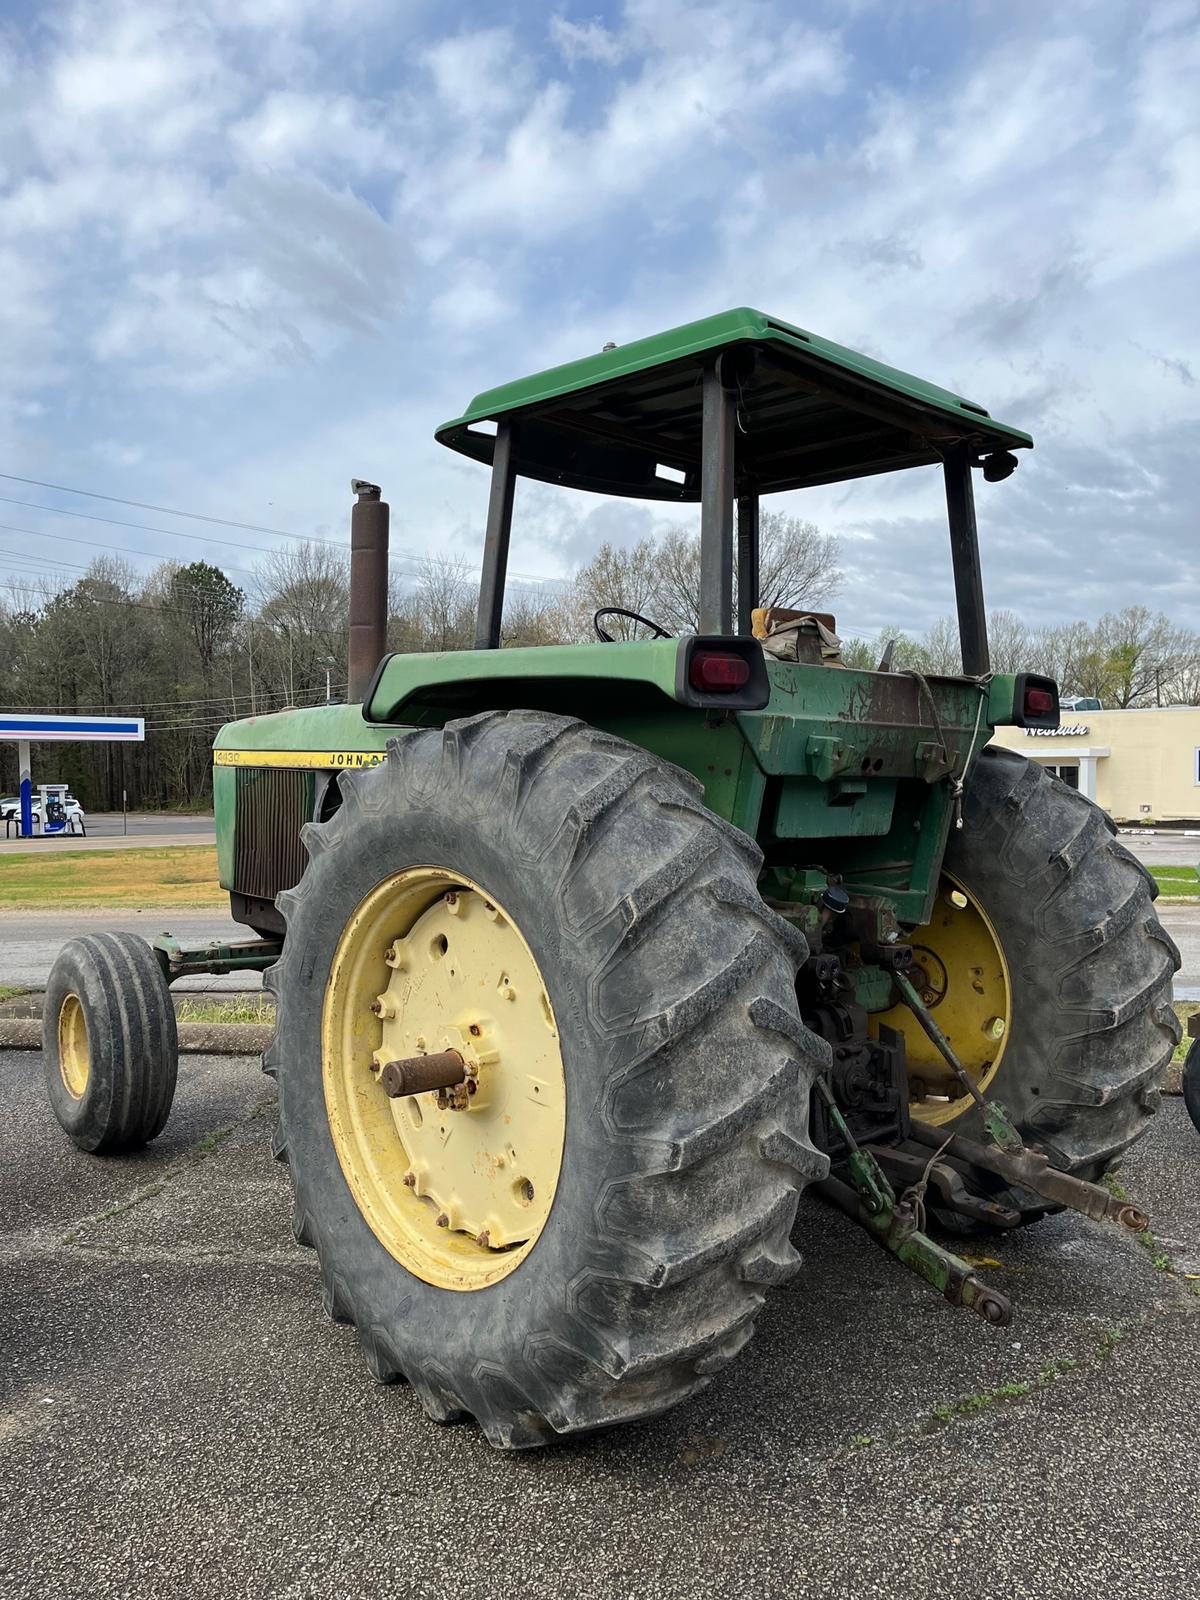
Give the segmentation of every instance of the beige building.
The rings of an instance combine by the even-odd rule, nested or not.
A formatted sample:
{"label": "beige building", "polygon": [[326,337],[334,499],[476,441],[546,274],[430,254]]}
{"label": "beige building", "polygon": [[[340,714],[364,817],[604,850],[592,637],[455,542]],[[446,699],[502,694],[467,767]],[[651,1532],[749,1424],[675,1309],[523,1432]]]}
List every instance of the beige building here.
{"label": "beige building", "polygon": [[992,743],[1020,752],[1046,766],[1108,811],[1120,823],[1193,822],[1200,818],[1200,706],[1153,709],[1086,711],[1063,710],[1059,729],[1051,731],[1004,727],[996,730]]}

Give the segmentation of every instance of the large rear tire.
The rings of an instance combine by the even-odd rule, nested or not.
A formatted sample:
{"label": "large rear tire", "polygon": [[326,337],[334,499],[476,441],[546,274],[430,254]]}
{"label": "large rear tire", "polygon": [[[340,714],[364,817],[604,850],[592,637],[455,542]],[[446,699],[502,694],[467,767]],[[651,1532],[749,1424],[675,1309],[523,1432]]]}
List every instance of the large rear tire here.
{"label": "large rear tire", "polygon": [[[696,780],[627,743],[561,716],[495,712],[394,740],[383,767],[344,778],[345,804],[328,822],[304,829],[310,861],[300,885],[278,898],[289,925],[282,960],[266,977],[279,1002],[276,1034],[263,1063],[279,1082],[277,1152],[292,1171],[296,1238],[318,1250],[327,1311],[355,1325],[371,1371],[383,1381],[407,1378],[434,1420],[476,1416],[491,1444],[507,1448],[543,1445],[551,1436],[655,1415],[697,1392],[745,1346],[768,1287],[792,1276],[799,1258],[788,1240],[802,1187],[828,1168],[808,1140],[810,1086],[829,1049],[799,1022],[794,983],[805,943],[757,894],[760,854],[753,842],[705,810]],[[553,1198],[524,1239],[509,1231],[502,1252],[471,1206],[489,1151],[455,1170],[451,1157],[505,1094],[514,1122],[495,1158],[515,1178],[534,1150]],[[419,1051],[484,1043],[477,1101],[387,1100],[378,1070],[385,1024],[407,1025]],[[501,999],[541,992],[561,1069],[545,1062],[527,1080],[544,1105],[523,1115],[513,1083],[530,1065],[503,1029],[522,1007],[493,1004],[498,987],[478,944],[456,945],[457,929],[488,917],[506,925],[516,967],[501,974]],[[461,951],[428,1025],[417,1017],[429,959],[448,969]],[[446,1140],[444,1161],[411,1131],[432,1121]],[[545,1053],[534,1028],[522,1050]],[[496,1228],[513,1220],[498,1200]],[[544,1103],[561,1092],[561,1117]]]}
{"label": "large rear tire", "polygon": [[[1171,982],[1180,954],[1153,910],[1157,888],[1151,875],[1115,838],[1115,826],[1101,808],[1017,753],[987,747],[964,788],[963,828],[953,834],[944,860],[949,879],[965,891],[967,917],[976,907],[995,937],[1005,971],[1006,999],[999,1001],[983,960],[956,970],[945,945],[941,951],[948,976],[946,1012],[957,983],[972,983],[989,998],[979,1014],[1006,1009],[1001,1040],[987,1042],[996,1063],[985,1073],[984,1092],[1002,1105],[1024,1138],[1046,1152],[1056,1167],[1093,1181],[1118,1165],[1128,1149],[1145,1132],[1160,1100],[1157,1085],[1180,1035],[1171,1001]],[[979,1174],[979,1184],[1028,1223],[1055,1209],[1040,1198]],[[913,1113],[974,1138],[983,1136],[982,1115],[968,1098],[932,1115],[918,1102]],[[961,1056],[981,1047],[978,1027],[952,1040]],[[923,958],[921,933],[913,937],[919,963]],[[933,988],[943,986],[941,965]]]}

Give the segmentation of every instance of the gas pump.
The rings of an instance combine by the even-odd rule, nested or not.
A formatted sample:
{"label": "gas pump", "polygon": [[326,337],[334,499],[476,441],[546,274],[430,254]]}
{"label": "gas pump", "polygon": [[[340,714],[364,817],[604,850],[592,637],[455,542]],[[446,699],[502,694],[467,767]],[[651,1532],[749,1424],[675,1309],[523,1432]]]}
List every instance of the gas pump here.
{"label": "gas pump", "polygon": [[38,784],[41,807],[41,830],[43,835],[47,835],[65,832],[68,828],[68,822],[65,801],[68,786],[64,784]]}

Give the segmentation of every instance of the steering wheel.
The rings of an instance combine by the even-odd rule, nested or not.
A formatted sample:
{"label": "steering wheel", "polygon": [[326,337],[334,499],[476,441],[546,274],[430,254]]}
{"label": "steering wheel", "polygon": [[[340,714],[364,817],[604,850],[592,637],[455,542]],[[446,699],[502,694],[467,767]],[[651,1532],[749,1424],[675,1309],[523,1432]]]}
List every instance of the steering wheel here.
{"label": "steering wheel", "polygon": [[603,607],[594,612],[593,622],[594,630],[602,642],[618,642],[601,625],[601,618],[612,616],[622,616],[653,630],[653,636],[659,638],[672,638],[671,634],[652,620],[640,614],[622,607]]}

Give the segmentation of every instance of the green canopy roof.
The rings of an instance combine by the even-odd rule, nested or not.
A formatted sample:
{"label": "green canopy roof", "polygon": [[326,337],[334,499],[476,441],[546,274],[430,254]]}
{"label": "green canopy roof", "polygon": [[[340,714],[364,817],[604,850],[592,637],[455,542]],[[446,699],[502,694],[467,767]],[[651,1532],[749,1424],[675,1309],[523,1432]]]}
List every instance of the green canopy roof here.
{"label": "green canopy roof", "polygon": [[436,429],[437,440],[486,464],[492,460],[493,432],[480,424],[519,419],[516,464],[521,475],[590,491],[666,501],[694,501],[700,498],[701,401],[703,368],[720,352],[731,352],[724,370],[735,378],[738,393],[736,454],[738,492],[775,492],[937,462],[947,444],[966,443],[982,453],[1032,447],[1030,435],[993,419],[982,405],[752,309],[740,307],[477,394],[464,415]]}

